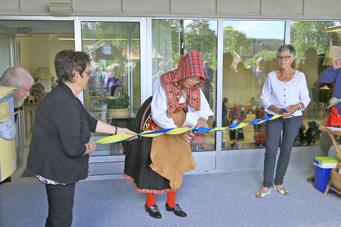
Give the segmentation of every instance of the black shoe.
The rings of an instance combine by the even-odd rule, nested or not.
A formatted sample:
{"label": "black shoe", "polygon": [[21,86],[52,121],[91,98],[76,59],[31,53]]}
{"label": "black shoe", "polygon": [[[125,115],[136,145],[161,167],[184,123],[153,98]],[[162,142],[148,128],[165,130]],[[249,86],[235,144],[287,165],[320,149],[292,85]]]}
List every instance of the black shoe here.
{"label": "black shoe", "polygon": [[7,183],[12,181],[11,177],[9,177],[4,180],[0,182],[0,184]]}
{"label": "black shoe", "polygon": [[145,211],[148,212],[151,217],[159,219],[162,217],[157,206],[158,205],[152,205],[149,209],[145,203]]}
{"label": "black shoe", "polygon": [[176,204],[174,208],[169,207],[167,203],[166,204],[166,209],[167,211],[171,211],[176,215],[182,217],[186,217],[187,215],[185,211],[183,211],[179,205],[180,204]]}

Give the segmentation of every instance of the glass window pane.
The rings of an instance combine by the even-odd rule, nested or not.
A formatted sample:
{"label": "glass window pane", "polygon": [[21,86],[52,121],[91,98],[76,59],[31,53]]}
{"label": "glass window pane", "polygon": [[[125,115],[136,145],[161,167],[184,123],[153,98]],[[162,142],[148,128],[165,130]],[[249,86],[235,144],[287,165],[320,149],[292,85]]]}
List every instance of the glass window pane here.
{"label": "glass window pane", "polygon": [[6,68],[7,68],[11,65],[10,42],[10,36],[0,34],[0,48],[1,52],[0,59],[0,72],[4,72]]}
{"label": "glass window pane", "polygon": [[[260,118],[264,115],[264,111],[260,104],[259,100],[261,91],[266,75],[275,68],[276,64],[275,52],[278,47],[284,43],[284,21],[224,21],[224,43],[223,66],[223,102],[222,117],[223,127],[234,123],[249,122],[255,118]],[[242,129],[230,130],[223,133],[222,144],[222,149],[241,149],[257,148],[265,145],[265,130],[264,125],[260,125],[254,126],[249,125]]]}
{"label": "glass window pane", "polygon": [[[106,122],[111,123],[120,127],[127,127],[132,126],[136,113],[141,104],[140,71],[140,22],[82,22],[82,49],[89,54],[92,60],[91,67],[91,74],[87,89],[84,92],[84,104],[87,110],[96,118]],[[101,146],[100,151],[96,151],[95,155],[102,155],[123,154],[122,145],[113,145]]]}
{"label": "glass window pane", "polygon": [[[328,81],[328,83],[320,82],[318,80],[320,74],[329,67],[332,67],[333,63],[337,58],[341,58],[341,21],[293,21],[291,24],[291,43],[295,48],[297,52],[297,68],[306,75],[308,87],[310,92],[311,102],[304,113],[304,121],[297,139],[295,145],[311,145],[319,142],[320,135],[318,128],[319,125],[323,125],[328,114],[328,110],[326,108],[335,88],[334,85],[335,81]],[[329,138],[324,136],[322,138]],[[324,143],[327,141],[320,141]],[[338,52],[338,57],[336,54]]]}
{"label": "glass window pane", "polygon": [[[217,36],[217,21],[213,20],[177,20],[173,19],[167,20],[156,19],[152,21],[152,54],[153,82],[155,82],[162,74],[175,68],[181,53],[185,53],[191,50],[197,50],[202,52],[203,56],[203,61],[207,63],[206,75],[207,79],[206,83],[202,89],[213,111],[215,111],[216,89]],[[215,150],[215,133],[202,134],[197,136],[192,143],[193,151]],[[214,117],[208,121],[211,128],[214,124]]]}
{"label": "glass window pane", "polygon": [[177,61],[180,55],[180,46],[179,37],[180,25],[179,20],[152,20],[152,59],[153,79],[153,83],[158,79],[160,75],[175,68],[177,63]]}

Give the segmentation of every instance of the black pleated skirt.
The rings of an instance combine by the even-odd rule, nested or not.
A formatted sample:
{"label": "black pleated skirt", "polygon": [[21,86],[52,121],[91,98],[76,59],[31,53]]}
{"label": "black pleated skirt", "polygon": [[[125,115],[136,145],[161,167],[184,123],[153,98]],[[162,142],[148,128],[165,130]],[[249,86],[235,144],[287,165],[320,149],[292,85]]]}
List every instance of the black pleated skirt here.
{"label": "black pleated skirt", "polygon": [[[151,163],[150,155],[152,142],[152,138],[140,137],[132,141],[127,142],[126,147],[126,152],[124,172],[124,178],[132,182],[138,192],[144,193],[148,193],[163,194],[161,193],[172,191],[169,185],[169,181],[155,172],[149,167]],[[135,125],[133,129],[136,132],[142,132],[143,130],[144,124],[151,112],[151,105],[152,97],[149,97],[143,104],[137,113]]]}

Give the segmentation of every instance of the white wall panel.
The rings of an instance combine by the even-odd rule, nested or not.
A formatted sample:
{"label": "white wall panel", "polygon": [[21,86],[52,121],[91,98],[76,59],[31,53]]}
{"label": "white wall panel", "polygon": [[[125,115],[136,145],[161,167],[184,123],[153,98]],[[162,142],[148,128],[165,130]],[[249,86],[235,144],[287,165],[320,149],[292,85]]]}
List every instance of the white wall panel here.
{"label": "white wall panel", "polygon": [[304,3],[304,15],[307,16],[325,16],[337,18],[341,18],[341,0],[323,0],[325,1],[317,0],[305,0]]}
{"label": "white wall panel", "polygon": [[94,12],[98,11],[97,16],[101,16],[101,11],[104,12],[109,12],[111,11],[116,13],[117,12],[121,12],[122,9],[121,0],[73,0],[74,12],[74,14],[77,14],[77,12]]}
{"label": "white wall panel", "polygon": [[72,16],[106,16],[110,15],[127,16],[184,16],[227,17],[274,18],[278,17],[283,18],[293,18],[322,19],[326,18],[341,19],[341,0],[252,0],[158,0],[0,0],[0,15],[11,15],[15,16],[24,15],[49,15],[47,5],[52,2],[59,2],[72,3],[74,12]]}
{"label": "white wall panel", "polygon": [[21,0],[20,3],[20,10],[26,13],[30,13],[32,14],[36,12],[36,13],[43,14],[50,14],[48,9],[48,5],[51,3],[66,3],[71,4],[71,0]]}
{"label": "white wall panel", "polygon": [[[230,171],[259,170],[263,170],[264,162],[264,155],[265,149],[250,149],[248,150],[238,150],[224,151],[222,155],[220,160],[216,160],[219,162],[220,170],[224,169]],[[293,147],[292,153],[289,165],[289,170],[293,169],[307,171],[313,171],[313,161],[315,156],[318,155],[318,150],[319,150],[317,146],[309,146],[305,147]]]}
{"label": "white wall panel", "polygon": [[20,7],[22,11],[33,11],[46,12],[44,13],[48,12],[48,4],[51,2],[48,0],[23,0],[25,1],[21,1],[21,3]]}
{"label": "white wall panel", "polygon": [[18,10],[19,8],[19,0],[0,0],[0,12],[4,12],[4,13],[9,10]]}
{"label": "white wall panel", "polygon": [[287,0],[283,1],[277,0],[276,1],[272,0],[262,0],[261,9],[261,14],[263,15],[276,16],[299,16],[303,15],[303,0]]}
{"label": "white wall panel", "polygon": [[204,0],[171,0],[171,13],[186,13],[184,12],[191,14],[196,13],[209,14],[214,15],[216,11],[216,1],[210,0],[212,1]]}
{"label": "white wall panel", "polygon": [[144,1],[138,0],[124,0],[123,3],[123,11],[126,12],[169,12],[170,6],[170,0],[142,0]]}
{"label": "white wall panel", "polygon": [[239,14],[248,15],[259,15],[260,13],[260,0],[237,0],[239,1],[233,0],[217,0],[217,9],[218,13],[223,14],[228,14],[235,15]]}
{"label": "white wall panel", "polygon": [[197,172],[205,172],[207,171],[216,169],[216,152],[194,152],[193,155],[196,165],[195,169],[187,173],[189,173],[189,174]]}

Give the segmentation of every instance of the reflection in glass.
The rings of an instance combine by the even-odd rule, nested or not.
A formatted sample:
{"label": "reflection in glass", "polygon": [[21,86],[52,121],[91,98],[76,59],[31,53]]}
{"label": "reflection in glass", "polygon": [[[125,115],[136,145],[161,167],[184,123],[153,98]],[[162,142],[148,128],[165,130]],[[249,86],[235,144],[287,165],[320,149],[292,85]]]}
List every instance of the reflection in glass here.
{"label": "reflection in glass", "polygon": [[11,37],[6,35],[0,34],[0,48],[2,52],[1,56],[0,57],[0,72],[3,72],[10,66],[11,62],[10,47]]}
{"label": "reflection in glass", "polygon": [[[84,92],[84,105],[89,112],[96,118],[106,122],[109,122],[120,127],[128,127],[132,126],[135,115],[140,105],[141,100],[140,95],[140,26],[138,22],[82,22],[82,49],[89,54],[92,60],[91,67],[91,75],[89,80],[88,87]],[[109,146],[101,151],[96,151],[95,155],[114,154],[123,154],[123,147],[120,145]]]}
{"label": "reflection in glass", "polygon": [[305,74],[310,92],[311,102],[304,113],[304,121],[302,125],[295,145],[309,145],[319,143],[328,144],[328,136],[321,136],[321,142],[320,137],[319,125],[323,125],[328,114],[326,107],[333,92],[334,83],[325,84],[318,81],[319,75],[325,70],[333,65],[334,61],[338,58],[334,52],[341,49],[341,37],[340,22],[330,21],[293,21],[291,24],[291,43],[296,48],[297,54],[297,68]]}
{"label": "reflection in glass", "polygon": [[[224,21],[224,43],[223,66],[223,124],[228,125],[234,123],[249,122],[255,118],[259,118],[263,117],[265,113],[259,100],[261,90],[267,74],[275,68],[276,64],[276,49],[284,43],[284,21]],[[222,149],[244,149],[261,147],[265,145],[265,130],[264,125],[250,126],[250,125],[242,129],[234,130],[229,130],[227,133],[223,133],[222,144]]]}
{"label": "reflection in glass", "polygon": [[[217,47],[217,21],[211,20],[174,20],[176,19],[164,20],[158,19],[152,21],[152,56],[153,82],[155,82],[162,74],[175,68],[180,55],[192,50],[197,50],[201,51],[203,55],[204,67],[207,80],[203,88],[203,91],[213,111],[215,111],[216,89]],[[215,135],[213,132],[212,134],[198,135],[192,143],[193,151],[206,150],[215,150]],[[209,119],[209,126],[213,127],[214,123],[214,119]]]}

